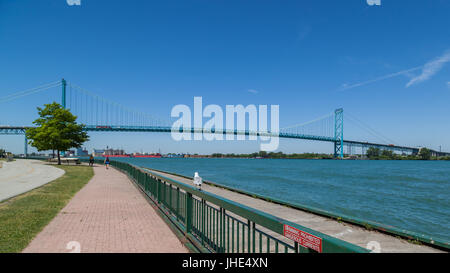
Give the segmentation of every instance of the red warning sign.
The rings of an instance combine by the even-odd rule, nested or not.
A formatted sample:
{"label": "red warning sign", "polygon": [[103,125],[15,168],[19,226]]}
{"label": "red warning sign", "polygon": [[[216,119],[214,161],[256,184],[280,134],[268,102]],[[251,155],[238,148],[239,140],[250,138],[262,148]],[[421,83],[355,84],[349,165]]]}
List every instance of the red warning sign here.
{"label": "red warning sign", "polygon": [[290,226],[288,225],[284,225],[284,230],[283,235],[287,238],[291,239],[299,243],[301,246],[312,249],[320,253],[322,252],[322,239],[318,237]]}

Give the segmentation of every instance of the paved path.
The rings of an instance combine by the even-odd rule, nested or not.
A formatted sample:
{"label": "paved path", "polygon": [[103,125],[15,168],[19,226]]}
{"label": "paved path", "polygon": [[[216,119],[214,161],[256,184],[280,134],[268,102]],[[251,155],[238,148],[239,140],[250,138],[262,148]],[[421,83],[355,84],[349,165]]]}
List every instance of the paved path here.
{"label": "paved path", "polygon": [[108,170],[101,166],[94,167],[95,174],[89,183],[78,192],[68,204],[22,252],[70,252],[79,250],[83,252],[128,252],[187,253],[188,251],[133,184],[124,174],[112,168]]}
{"label": "paved path", "polygon": [[17,160],[10,162],[2,162],[3,164],[2,168],[0,168],[0,202],[7,199],[41,186],[63,175],[65,172],[61,169],[45,164],[45,162],[38,160],[15,159]]}
{"label": "paved path", "polygon": [[[245,195],[205,184],[202,184],[202,190],[216,194],[223,197],[273,215],[326,234],[372,250],[376,249],[382,252],[444,252],[439,250],[426,246],[409,243],[408,241],[378,232],[374,231],[369,231],[358,226],[345,223],[340,223],[332,219],[305,212],[300,210],[272,203]],[[156,173],[175,180],[192,185],[192,180],[186,178],[152,170],[150,170]],[[272,236],[279,237],[280,235],[268,231]],[[377,245],[379,243],[379,250]]]}

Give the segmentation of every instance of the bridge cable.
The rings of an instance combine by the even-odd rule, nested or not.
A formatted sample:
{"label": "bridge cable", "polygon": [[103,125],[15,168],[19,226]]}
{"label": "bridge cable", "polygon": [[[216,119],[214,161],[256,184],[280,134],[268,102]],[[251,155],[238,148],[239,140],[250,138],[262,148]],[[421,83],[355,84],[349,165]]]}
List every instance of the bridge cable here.
{"label": "bridge cable", "polygon": [[[362,121],[355,116],[351,114],[348,112],[346,112],[347,117],[349,117],[352,122],[359,127],[367,132],[373,136],[374,136],[379,139],[388,144],[393,144],[398,145],[398,143],[378,132]],[[360,125],[356,124],[359,123]]]}
{"label": "bridge cable", "polygon": [[36,93],[55,87],[59,86],[62,84],[58,81],[57,81],[33,88],[21,91],[16,92],[8,95],[4,97],[0,98],[0,103],[9,101],[22,97],[32,94]]}
{"label": "bridge cable", "polygon": [[[156,121],[159,123],[162,121],[158,119],[149,114],[142,112],[138,112],[134,110],[115,102],[105,98],[101,97],[96,94],[78,86],[72,83],[73,87],[84,94],[92,97],[97,100],[97,105],[100,100],[100,110],[101,122],[106,121],[108,124],[108,117],[111,111],[115,109],[109,109],[108,105],[116,109],[122,108],[122,112],[128,112],[128,115],[133,124],[144,124],[143,122],[139,122],[139,118],[143,118],[141,119],[144,120],[144,118],[150,119],[152,125]],[[167,124],[171,124],[168,121]],[[98,111],[98,108],[95,109]],[[158,124],[161,126],[162,124]],[[97,116],[98,119],[98,113]]]}

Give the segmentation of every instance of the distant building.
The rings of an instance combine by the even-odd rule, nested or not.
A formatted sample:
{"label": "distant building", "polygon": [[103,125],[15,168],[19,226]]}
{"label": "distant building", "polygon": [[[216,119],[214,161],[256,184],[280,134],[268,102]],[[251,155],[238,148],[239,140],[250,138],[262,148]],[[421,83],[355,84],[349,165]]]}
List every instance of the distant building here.
{"label": "distant building", "polygon": [[94,157],[98,156],[96,157],[104,155],[105,151],[100,149],[94,149],[92,150],[92,154]]}
{"label": "distant building", "polygon": [[87,150],[80,147],[81,148],[77,148],[76,153],[77,156],[86,156],[88,155],[88,151]]}
{"label": "distant building", "polygon": [[104,155],[124,155],[125,153],[123,149],[108,149],[104,151]]}

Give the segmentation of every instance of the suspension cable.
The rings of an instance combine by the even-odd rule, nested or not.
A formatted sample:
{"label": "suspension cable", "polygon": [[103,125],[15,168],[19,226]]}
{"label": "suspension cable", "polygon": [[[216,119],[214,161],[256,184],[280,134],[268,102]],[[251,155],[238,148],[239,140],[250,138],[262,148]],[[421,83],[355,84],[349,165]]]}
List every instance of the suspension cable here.
{"label": "suspension cable", "polygon": [[59,86],[62,84],[58,81],[57,81],[55,82],[54,82],[43,85],[33,88],[21,91],[16,92],[8,95],[4,97],[0,98],[0,103],[9,101],[22,97],[39,92],[55,87]]}

